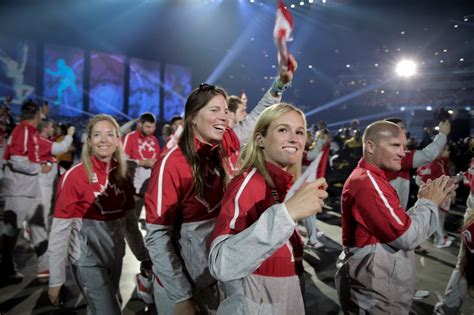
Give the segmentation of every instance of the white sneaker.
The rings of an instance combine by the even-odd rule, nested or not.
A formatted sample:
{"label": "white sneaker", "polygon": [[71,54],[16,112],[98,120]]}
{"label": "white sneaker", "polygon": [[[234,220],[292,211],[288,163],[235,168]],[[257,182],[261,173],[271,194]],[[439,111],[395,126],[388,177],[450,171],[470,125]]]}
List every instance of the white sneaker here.
{"label": "white sneaker", "polygon": [[306,245],[306,247],[310,248],[311,249],[319,249],[324,247],[325,245],[319,241],[314,242],[316,243],[309,243],[309,241]]}
{"label": "white sneaker", "polygon": [[325,232],[319,231],[317,231],[316,235],[318,238],[321,237],[325,236]]}
{"label": "white sneaker", "polygon": [[440,241],[442,242],[437,242],[435,243],[435,247],[439,248],[443,248],[451,246],[452,242],[452,238],[451,240],[449,237],[445,237],[445,238]]}
{"label": "white sneaker", "polygon": [[416,290],[414,297],[414,300],[418,300],[423,299],[429,296],[430,294],[430,292],[426,290]]}

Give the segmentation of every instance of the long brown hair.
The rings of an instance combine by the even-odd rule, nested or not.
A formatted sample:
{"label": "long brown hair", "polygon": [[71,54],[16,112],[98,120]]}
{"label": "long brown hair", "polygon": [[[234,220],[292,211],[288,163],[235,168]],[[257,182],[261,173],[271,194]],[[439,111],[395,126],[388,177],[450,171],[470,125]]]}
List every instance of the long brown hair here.
{"label": "long brown hair", "polygon": [[[193,126],[193,121],[199,111],[209,103],[215,96],[220,95],[227,99],[227,93],[222,88],[206,84],[201,84],[199,88],[193,90],[186,101],[183,131],[179,140],[178,145],[192,169],[193,176],[195,183],[195,187],[198,198],[204,198],[206,185],[204,175],[205,177],[205,170],[206,162],[201,161],[197,153],[194,141],[195,137]],[[223,174],[224,183],[227,179],[227,174],[223,166],[221,157],[223,148],[219,147],[219,150],[215,150],[211,158],[215,164],[220,174]]]}

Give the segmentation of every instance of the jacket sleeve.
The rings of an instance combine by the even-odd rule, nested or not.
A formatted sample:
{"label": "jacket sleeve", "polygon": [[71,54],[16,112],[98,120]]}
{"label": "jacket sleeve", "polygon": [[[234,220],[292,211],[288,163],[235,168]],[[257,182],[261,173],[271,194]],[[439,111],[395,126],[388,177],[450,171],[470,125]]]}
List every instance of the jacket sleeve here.
{"label": "jacket sleeve", "polygon": [[125,237],[128,244],[135,257],[140,261],[144,260],[149,259],[148,251],[147,250],[141,233],[138,226],[138,218],[135,209],[134,190],[130,181],[126,187],[127,201],[124,210],[126,210],[125,219],[126,223],[125,228]]}
{"label": "jacket sleeve", "polygon": [[135,210],[128,210],[125,217],[126,221],[126,227],[125,234],[126,240],[129,246],[137,260],[142,261],[148,259],[149,257],[143,238],[138,226],[138,219]]}
{"label": "jacket sleeve", "polygon": [[26,156],[12,155],[9,160],[8,164],[12,169],[14,172],[23,173],[29,175],[35,175],[39,173],[41,169],[41,167],[39,163],[35,163],[31,162],[29,158]]}
{"label": "jacket sleeve", "polygon": [[243,147],[247,143],[252,132],[256,122],[259,116],[263,111],[263,110],[272,105],[279,103],[281,100],[281,96],[275,97],[270,93],[270,88],[263,96],[262,98],[251,112],[243,121],[235,125],[234,125],[233,129],[238,138],[240,142],[240,146]]}
{"label": "jacket sleeve", "polygon": [[71,145],[73,141],[73,137],[67,134],[61,142],[53,142],[51,152],[52,155],[55,155],[63,153],[68,151],[69,146]]}
{"label": "jacket sleeve", "polygon": [[414,249],[433,234],[438,225],[438,206],[428,199],[419,199],[412,208],[410,208],[407,212],[411,219],[411,226],[398,238],[388,244],[394,247],[403,250],[412,250]]}
{"label": "jacket sleeve", "polygon": [[121,135],[123,135],[129,132],[134,124],[140,119],[138,118],[131,120],[121,126],[119,130]]}
{"label": "jacket sleeve", "polygon": [[296,224],[289,215],[285,205],[283,203],[273,205],[264,212],[257,221],[249,227],[235,235],[228,234],[217,237],[212,243],[209,258],[209,266],[211,275],[221,281],[228,281],[243,278],[249,275],[253,272],[269,257],[286,243],[294,232]]}
{"label": "jacket sleeve", "polygon": [[70,242],[73,237],[74,203],[74,201],[78,201],[79,198],[75,188],[79,185],[72,183],[73,177],[63,176],[58,184],[57,198],[53,221],[49,238],[48,248],[50,276],[49,285],[51,287],[59,286],[65,283],[66,279],[66,266]]}
{"label": "jacket sleeve", "polygon": [[173,241],[173,225],[147,224],[147,228],[146,245],[148,249],[153,266],[153,273],[157,275],[167,294],[168,298],[176,303],[192,298],[192,286],[184,272],[184,267],[180,256],[178,253]]}
{"label": "jacket sleeve", "polygon": [[432,143],[431,143],[421,150],[416,150],[413,159],[413,168],[417,168],[425,165],[436,159],[441,153],[447,141],[447,137],[443,133],[439,133],[434,139]]}
{"label": "jacket sleeve", "polygon": [[159,162],[154,165],[145,197],[147,228],[146,244],[153,266],[153,272],[157,275],[165,290],[169,299],[177,303],[188,299],[192,297],[192,287],[184,271],[183,263],[177,248],[174,233],[174,223],[179,201],[181,186],[177,167],[168,159],[178,147],[176,146],[167,153]]}
{"label": "jacket sleeve", "polygon": [[66,282],[66,267],[68,252],[69,241],[72,233],[72,218],[55,218],[53,219],[48,245],[49,269],[50,271],[49,286],[52,287],[60,286]]}

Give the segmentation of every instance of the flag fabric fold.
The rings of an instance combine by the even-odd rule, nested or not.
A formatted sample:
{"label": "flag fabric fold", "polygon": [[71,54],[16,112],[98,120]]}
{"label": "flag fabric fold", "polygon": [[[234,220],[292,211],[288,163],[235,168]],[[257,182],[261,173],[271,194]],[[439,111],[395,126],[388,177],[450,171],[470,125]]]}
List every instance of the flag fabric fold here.
{"label": "flag fabric fold", "polygon": [[325,176],[327,162],[329,157],[329,151],[330,147],[329,145],[325,145],[322,150],[318,153],[317,157],[313,161],[307,168],[303,173],[291,187],[286,195],[285,200],[286,201],[292,197],[295,193],[298,190],[306,183],[312,182],[318,178]]}
{"label": "flag fabric fold", "polygon": [[278,59],[280,70],[285,71],[291,71],[294,69],[294,65],[293,65],[288,57],[289,53],[287,47],[287,42],[292,40],[291,36],[293,29],[294,22],[291,14],[287,7],[282,0],[278,0],[278,7],[276,13],[275,24],[273,32],[274,41],[277,48],[278,54]]}

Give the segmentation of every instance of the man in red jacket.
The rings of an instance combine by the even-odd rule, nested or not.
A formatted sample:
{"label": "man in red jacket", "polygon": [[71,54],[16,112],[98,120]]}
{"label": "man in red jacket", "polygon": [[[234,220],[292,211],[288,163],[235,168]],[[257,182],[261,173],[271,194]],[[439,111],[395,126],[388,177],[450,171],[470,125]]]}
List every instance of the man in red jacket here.
{"label": "man in red jacket", "polygon": [[161,150],[157,139],[154,135],[156,127],[156,120],[154,115],[149,112],[145,112],[140,116],[137,130],[131,132],[125,135],[123,139],[123,146],[126,159],[130,162],[128,166],[133,165],[132,169],[134,169],[134,185],[136,194],[143,196],[146,189],[146,187],[142,187],[151,174],[151,169],[160,155]]}
{"label": "man in red jacket", "polygon": [[0,279],[3,284],[10,284],[22,282],[23,275],[16,271],[13,259],[13,253],[20,231],[23,220],[28,220],[32,239],[38,259],[38,275],[48,270],[48,261],[46,253],[48,243],[43,211],[36,211],[40,196],[39,173],[48,173],[52,170],[50,165],[40,163],[39,150],[37,135],[37,126],[41,118],[41,110],[38,104],[30,100],[23,104],[21,108],[21,122],[11,133],[4,156],[6,164],[3,182],[3,190],[5,198],[4,227],[2,237],[2,261],[0,267]]}
{"label": "man in red jacket", "polygon": [[400,314],[408,314],[415,294],[414,279],[414,256],[413,249],[433,233],[438,223],[438,206],[456,187],[446,175],[419,188],[418,200],[414,207],[405,212],[396,192],[387,179],[386,171],[399,171],[402,167],[402,160],[405,156],[406,136],[402,129],[396,124],[385,121],[379,121],[367,126],[363,136],[363,156],[343,187],[342,198],[342,232],[343,250],[337,262],[336,285],[343,313]]}

